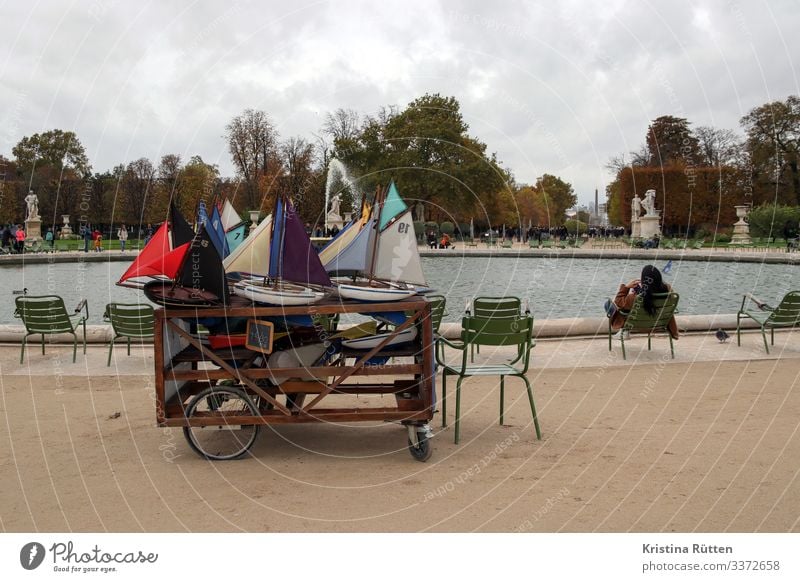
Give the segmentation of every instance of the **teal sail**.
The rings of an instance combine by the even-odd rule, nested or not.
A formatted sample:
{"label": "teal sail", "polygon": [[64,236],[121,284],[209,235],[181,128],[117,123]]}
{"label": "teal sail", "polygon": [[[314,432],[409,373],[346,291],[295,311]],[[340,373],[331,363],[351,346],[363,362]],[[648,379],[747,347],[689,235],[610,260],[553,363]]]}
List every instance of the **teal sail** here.
{"label": "teal sail", "polygon": [[406,211],[407,206],[401,198],[393,180],[391,180],[386,197],[381,206],[379,228],[382,232],[388,224],[394,219]]}
{"label": "teal sail", "polygon": [[225,234],[228,246],[231,253],[244,241],[247,225],[244,223],[234,227]]}

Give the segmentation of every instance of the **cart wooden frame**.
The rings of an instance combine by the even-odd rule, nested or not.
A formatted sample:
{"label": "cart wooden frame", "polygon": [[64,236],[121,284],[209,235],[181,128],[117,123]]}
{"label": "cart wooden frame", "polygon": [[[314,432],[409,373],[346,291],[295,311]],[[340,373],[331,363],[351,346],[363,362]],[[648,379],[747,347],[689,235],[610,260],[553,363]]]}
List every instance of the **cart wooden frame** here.
{"label": "cart wooden frame", "polygon": [[[417,296],[400,301],[381,303],[368,303],[330,299],[313,305],[285,307],[250,306],[246,307],[162,308],[155,311],[155,386],[157,422],[160,427],[182,427],[189,443],[198,453],[210,459],[228,459],[242,457],[252,445],[261,425],[321,422],[394,421],[408,427],[408,448],[414,458],[424,461],[431,456],[429,423],[434,414],[434,339],[431,321],[431,306],[423,297]],[[370,350],[343,350],[325,365],[305,367],[267,368],[253,365],[262,354],[243,347],[212,349],[190,330],[189,321],[216,317],[257,319],[270,316],[321,315],[398,312],[407,313],[406,322],[392,329],[382,341]],[[200,427],[234,428],[252,433],[224,454],[205,449],[192,438]],[[324,399],[333,394],[367,395],[395,395],[396,406],[325,407]],[[394,337],[414,325],[420,330],[412,344],[386,347]],[[367,365],[375,356],[412,357],[412,363],[389,363],[379,366]],[[212,403],[240,399],[241,408],[234,412],[217,409]],[[278,385],[267,381],[273,376],[291,378]],[[208,401],[209,411],[199,411],[198,399]],[[214,367],[199,367],[200,362],[211,363]],[[347,379],[362,380],[356,384]]]}

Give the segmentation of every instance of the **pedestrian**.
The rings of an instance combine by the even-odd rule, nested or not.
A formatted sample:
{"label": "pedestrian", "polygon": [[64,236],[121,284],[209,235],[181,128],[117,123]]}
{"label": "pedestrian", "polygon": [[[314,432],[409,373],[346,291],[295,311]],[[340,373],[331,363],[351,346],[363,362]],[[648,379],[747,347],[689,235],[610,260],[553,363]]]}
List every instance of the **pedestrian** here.
{"label": "pedestrian", "polygon": [[122,252],[125,252],[126,243],[128,238],[128,233],[125,223],[118,229],[118,238],[120,242],[120,248]]}
{"label": "pedestrian", "polygon": [[153,235],[153,231],[152,224],[148,223],[145,235],[144,245],[146,246],[149,242]]}
{"label": "pedestrian", "polygon": [[92,234],[90,226],[87,224],[82,227],[82,236],[84,243],[84,252],[87,253],[89,252],[89,244],[92,239]]}
{"label": "pedestrian", "polygon": [[92,238],[94,242],[94,248],[95,252],[102,252],[102,236],[101,232],[96,228],[92,234]]}
{"label": "pedestrian", "polygon": [[25,233],[21,225],[18,225],[15,235],[16,241],[16,249],[18,253],[23,252],[25,240],[26,238]]}

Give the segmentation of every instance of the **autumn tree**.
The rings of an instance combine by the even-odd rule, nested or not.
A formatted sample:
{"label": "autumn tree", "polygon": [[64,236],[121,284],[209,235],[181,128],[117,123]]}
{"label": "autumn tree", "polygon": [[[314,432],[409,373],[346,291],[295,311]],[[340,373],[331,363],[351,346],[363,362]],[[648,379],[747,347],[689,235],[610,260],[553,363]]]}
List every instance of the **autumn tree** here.
{"label": "autumn tree", "polygon": [[730,166],[735,166],[739,160],[742,145],[736,133],[729,129],[723,129],[706,126],[700,126],[694,132],[697,138],[700,158],[699,165],[711,167]]}
{"label": "autumn tree", "polygon": [[66,170],[74,172],[77,176],[82,177],[89,173],[91,169],[85,150],[74,132],[56,129],[42,133],[24,137],[12,150],[19,171],[24,174],[33,170],[36,165],[43,165],[50,166],[58,171]]}
{"label": "autumn tree", "polygon": [[280,174],[281,162],[278,150],[278,133],[265,111],[246,109],[242,114],[234,118],[226,127],[225,138],[227,142],[234,166],[242,183],[245,200],[250,209],[259,209],[264,202],[264,197],[274,184]]}
{"label": "autumn tree", "polygon": [[570,183],[564,181],[560,178],[549,174],[545,174],[537,179],[534,189],[537,195],[537,202],[543,224],[547,226],[559,226],[563,224],[567,210],[576,204],[577,198]]}

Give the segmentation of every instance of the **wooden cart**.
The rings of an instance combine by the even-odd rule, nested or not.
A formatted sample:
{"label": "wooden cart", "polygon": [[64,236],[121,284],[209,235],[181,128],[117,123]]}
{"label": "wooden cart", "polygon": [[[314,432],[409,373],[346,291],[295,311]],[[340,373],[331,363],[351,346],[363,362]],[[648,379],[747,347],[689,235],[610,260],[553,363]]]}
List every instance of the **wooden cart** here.
{"label": "wooden cart", "polygon": [[[157,421],[159,426],[182,427],[189,445],[202,456],[216,460],[239,458],[245,454],[255,441],[261,425],[287,423],[374,421],[395,421],[408,428],[408,449],[416,460],[425,461],[431,456],[429,423],[434,413],[434,345],[430,304],[421,296],[406,300],[388,303],[363,303],[333,300],[306,306],[286,307],[237,307],[185,309],[166,308],[156,310],[154,339]],[[244,347],[213,349],[196,333],[198,320],[209,318],[246,318],[250,320],[301,315],[322,316],[351,313],[406,312],[406,322],[390,330],[386,338],[369,350],[342,349],[322,365],[286,368],[265,367],[268,356]],[[325,407],[326,402],[332,395],[369,395],[395,395],[396,406],[353,406],[350,399],[343,399],[352,406]],[[412,343],[387,347],[391,339],[415,325],[418,332]],[[313,328],[323,343],[328,340],[328,332],[320,326]],[[392,357],[384,365],[373,365],[376,357]]]}

